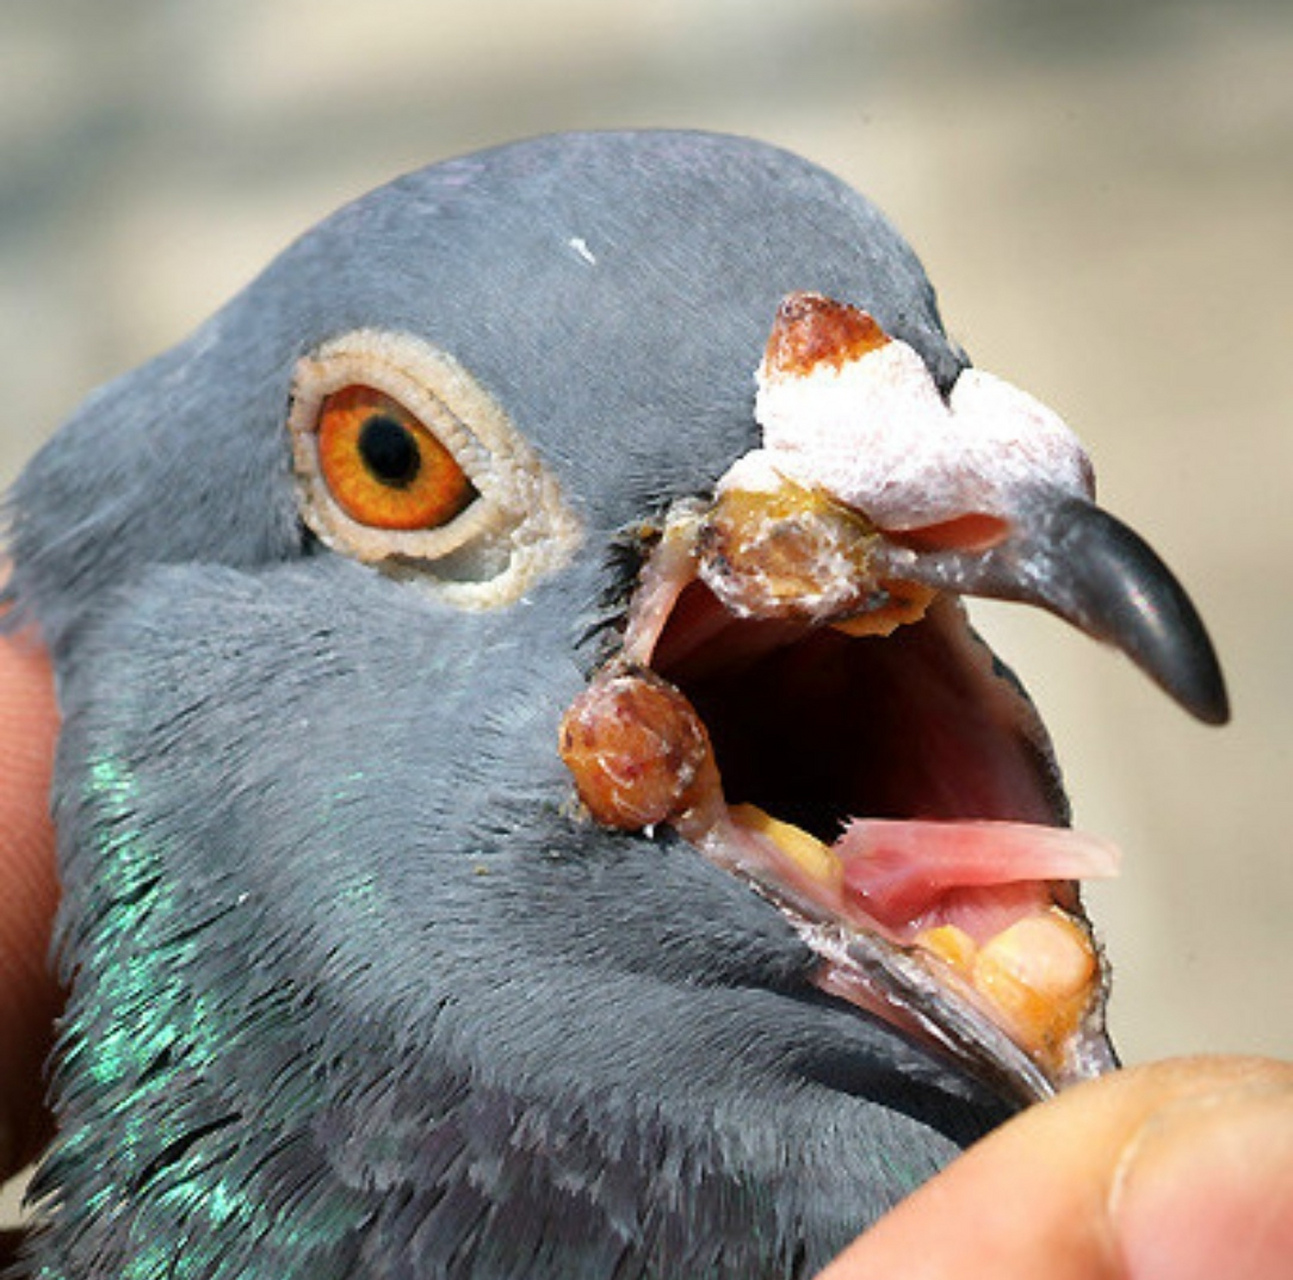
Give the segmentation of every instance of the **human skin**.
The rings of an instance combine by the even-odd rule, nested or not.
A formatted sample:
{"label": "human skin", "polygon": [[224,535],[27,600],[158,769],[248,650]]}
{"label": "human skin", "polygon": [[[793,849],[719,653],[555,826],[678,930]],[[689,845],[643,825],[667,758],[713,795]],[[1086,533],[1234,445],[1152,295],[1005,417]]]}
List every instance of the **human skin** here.
{"label": "human skin", "polygon": [[[867,1280],[898,1275],[907,1280],[959,1280],[987,1275],[999,1280],[1187,1280],[1225,1275],[1228,1280],[1289,1280],[1293,1266],[1293,1065],[1268,1060],[1218,1057],[1167,1061],[1123,1072],[1069,1091],[1051,1103],[1030,1109],[970,1150],[858,1240],[818,1280]],[[0,1084],[0,1179],[36,1157],[50,1129],[41,1103],[42,1075],[60,997],[46,964],[56,897],[52,827],[45,808],[58,723],[52,677],[45,655],[30,633],[0,640]],[[10,1257],[0,1239],[0,1269]]]}
{"label": "human skin", "polygon": [[57,896],[53,851],[53,830],[46,805],[58,724],[52,678],[46,655],[29,633],[0,641],[0,1029],[0,1177],[22,1166],[35,1155],[48,1130],[41,1107],[42,1065],[48,1053],[59,997],[48,967],[49,938]]}
{"label": "human skin", "polygon": [[1071,1090],[1045,1105],[1032,1108],[976,1145],[859,1239],[818,1280],[900,1276],[905,1280],[958,1280],[988,1276],[1000,1280],[1216,1280],[1288,1280],[1293,1274],[1293,1065],[1257,1058],[1216,1057],[1170,1060],[1120,1072]]}

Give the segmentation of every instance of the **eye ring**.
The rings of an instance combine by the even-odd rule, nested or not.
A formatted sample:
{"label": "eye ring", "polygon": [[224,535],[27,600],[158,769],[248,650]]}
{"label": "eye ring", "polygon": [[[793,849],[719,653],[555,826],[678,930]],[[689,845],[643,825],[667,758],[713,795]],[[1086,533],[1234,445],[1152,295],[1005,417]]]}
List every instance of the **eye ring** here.
{"label": "eye ring", "polygon": [[[516,601],[534,584],[567,564],[584,537],[579,520],[567,504],[556,479],[502,407],[455,356],[408,332],[363,328],[335,335],[298,359],[293,369],[285,424],[290,442],[299,520],[324,546],[392,577],[415,583],[447,604],[464,609],[493,609]],[[437,496],[415,514],[412,494],[429,473],[438,473]],[[357,412],[361,394],[390,423],[373,429],[373,439],[361,442],[368,414]],[[342,471],[357,475],[358,498],[349,495]],[[357,414],[343,431],[339,415],[354,410]],[[434,449],[426,451],[428,440],[445,452],[449,466]]]}
{"label": "eye ring", "polygon": [[322,398],[316,426],[320,473],[338,506],[355,521],[370,528],[405,531],[441,528],[457,517],[480,496],[454,455],[413,413],[393,397],[365,384],[351,384]]}

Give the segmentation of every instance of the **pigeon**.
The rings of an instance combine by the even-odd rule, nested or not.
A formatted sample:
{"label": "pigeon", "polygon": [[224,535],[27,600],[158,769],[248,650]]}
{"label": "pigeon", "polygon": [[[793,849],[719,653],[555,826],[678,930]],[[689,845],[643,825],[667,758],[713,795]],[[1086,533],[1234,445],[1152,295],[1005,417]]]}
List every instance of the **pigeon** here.
{"label": "pigeon", "polygon": [[1117,869],[1113,846],[1074,830],[1047,733],[1019,683],[969,626],[964,595],[1034,603],[1121,649],[1200,720],[1226,720],[1226,688],[1205,630],[1184,591],[1143,540],[1094,503],[1090,461],[1066,423],[1018,388],[974,367],[946,333],[914,252],[870,202],[812,163],[757,141],[697,132],[633,131],[543,136],[436,164],[379,188],[309,230],[187,340],[93,393],[20,475],[7,500],[8,627],[34,622],[54,659],[63,720],[53,793],[63,895],[55,949],[69,999],[50,1076],[58,1134],[31,1187],[37,1222],[22,1266],[30,1277],[417,1278],[806,1277],[976,1139],[1028,1104],[1117,1065],[1103,1022],[1109,968],[1081,905],[1079,882]]}

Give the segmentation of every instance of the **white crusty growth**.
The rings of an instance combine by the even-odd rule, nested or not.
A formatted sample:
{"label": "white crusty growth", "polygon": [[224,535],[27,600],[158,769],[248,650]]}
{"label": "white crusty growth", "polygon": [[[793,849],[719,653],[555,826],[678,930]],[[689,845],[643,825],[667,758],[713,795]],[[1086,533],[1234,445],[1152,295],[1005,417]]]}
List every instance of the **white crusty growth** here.
{"label": "white crusty growth", "polygon": [[1085,498],[1092,497],[1092,470],[1082,444],[1058,416],[1020,389],[972,367],[962,372],[945,402],[919,354],[904,342],[888,337],[868,314],[816,294],[793,294],[781,306],[758,377],[756,416],[763,430],[763,448],[743,457],[724,477],[721,488],[767,489],[782,477],[826,492],[886,529],[905,530],[941,524],[966,515],[987,515],[1011,521],[1028,491],[1057,490]]}

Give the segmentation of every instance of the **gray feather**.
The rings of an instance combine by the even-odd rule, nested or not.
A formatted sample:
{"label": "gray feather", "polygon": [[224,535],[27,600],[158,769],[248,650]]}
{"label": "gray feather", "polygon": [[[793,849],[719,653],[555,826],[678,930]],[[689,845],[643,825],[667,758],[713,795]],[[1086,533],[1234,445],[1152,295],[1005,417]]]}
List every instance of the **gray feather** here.
{"label": "gray feather", "polygon": [[[868,307],[950,383],[964,359],[942,336],[930,289],[910,251],[868,203],[804,161],[756,144],[701,135],[624,135],[545,139],[423,170],[358,202],[309,233],[186,343],[94,395],[20,479],[11,500],[14,599],[39,622],[56,655],[65,720],[55,792],[63,879],[60,957],[73,994],[54,1084],[62,1134],[36,1185],[49,1221],[32,1248],[32,1275],[486,1277],[805,1276],[1006,1112],[1001,1102],[897,1033],[819,995],[807,980],[814,960],[777,912],[673,836],[613,835],[571,819],[555,725],[582,682],[577,642],[617,578],[606,548],[614,531],[706,486],[755,441],[752,373],[777,300],[790,289],[819,289]],[[465,614],[322,550],[296,523],[284,422],[292,362],[329,335],[370,324],[415,331],[451,352],[490,389],[562,482],[591,535],[576,562],[511,609]]]}

